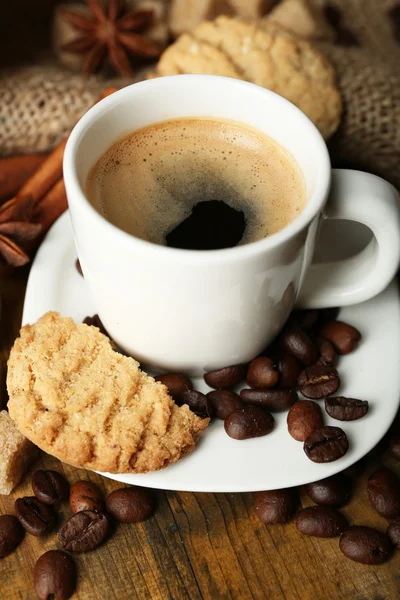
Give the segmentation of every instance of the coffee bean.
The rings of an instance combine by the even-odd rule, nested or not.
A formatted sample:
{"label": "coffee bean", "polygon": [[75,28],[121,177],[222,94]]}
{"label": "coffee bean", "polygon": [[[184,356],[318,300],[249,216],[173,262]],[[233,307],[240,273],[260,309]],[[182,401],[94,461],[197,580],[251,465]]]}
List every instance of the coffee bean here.
{"label": "coffee bean", "polygon": [[68,600],[74,592],[76,587],[76,569],[72,558],[62,551],[56,550],[50,550],[41,556],[36,563],[34,571],[34,584],[35,590],[38,600]]}
{"label": "coffee bean", "polygon": [[320,330],[320,335],[332,343],[336,351],[342,355],[350,353],[356,349],[361,338],[360,332],[354,327],[346,323],[339,321],[330,321],[323,326]]}
{"label": "coffee bean", "polygon": [[344,431],[337,427],[325,426],[313,431],[307,438],[304,443],[304,450],[308,458],[314,462],[321,463],[331,462],[337,460],[346,454],[349,446],[348,440]]}
{"label": "coffee bean", "polygon": [[356,562],[364,564],[375,565],[385,563],[390,557],[393,550],[390,539],[384,534],[372,528],[363,526],[351,526],[342,534],[339,543],[339,548],[346,557]]}
{"label": "coffee bean", "polygon": [[320,399],[332,394],[338,390],[340,383],[340,381],[338,373],[334,367],[327,365],[314,365],[307,368],[301,372],[298,378],[298,386],[300,391],[305,397],[313,399]]}
{"label": "coffee bean", "polygon": [[279,339],[281,347],[288,353],[292,355],[304,365],[309,365],[315,362],[318,358],[318,351],[316,346],[305,332],[298,326],[294,324],[289,324],[284,329],[282,333],[280,334]]}
{"label": "coffee bean", "polygon": [[287,416],[287,422],[289,434],[298,441],[305,441],[310,434],[316,429],[319,429],[323,424],[322,410],[318,404],[309,400],[301,400],[303,401],[296,402],[290,409]]}
{"label": "coffee bean", "polygon": [[204,375],[204,379],[207,385],[208,385],[212,388],[219,389],[224,389],[233,387],[239,383],[244,379],[245,373],[245,369],[243,365],[235,365],[231,366],[209,372]]}
{"label": "coffee bean", "polygon": [[34,473],[32,480],[32,488],[35,495],[42,503],[52,505],[67,499],[69,494],[69,484],[67,481],[59,472],[51,470],[39,470]]}
{"label": "coffee bean", "polygon": [[68,551],[74,553],[83,553],[91,551],[100,545],[107,536],[109,528],[109,518],[103,513],[99,513],[89,510],[74,513],[68,520],[64,522],[58,533],[58,539],[63,548]]}
{"label": "coffee bean", "polygon": [[345,469],[341,472],[342,475],[351,480],[353,480],[363,473],[363,472],[365,468],[365,462],[362,458],[360,460]]}
{"label": "coffee bean", "polygon": [[347,528],[348,524],[344,516],[335,508],[328,506],[311,506],[298,510],[296,517],[296,528],[303,534],[309,536],[329,538],[339,536]]}
{"label": "coffee bean", "polygon": [[393,544],[393,545],[397,547],[397,549],[400,549],[400,517],[398,517],[392,521],[389,525],[387,529],[387,534]]}
{"label": "coffee bean", "polygon": [[400,460],[400,435],[395,435],[390,438],[389,442],[389,446],[390,452],[394,458],[395,457],[398,460]]}
{"label": "coffee bean", "polygon": [[332,307],[328,308],[322,309],[318,311],[319,319],[319,325],[321,326],[328,322],[332,321],[337,320],[338,314],[339,316],[340,308],[338,307]]}
{"label": "coffee bean", "polygon": [[298,499],[297,490],[294,488],[286,488],[286,489],[262,491],[256,493],[255,500],[255,511],[260,520],[265,524],[270,524],[285,523],[293,517],[298,503]]}
{"label": "coffee bean", "polygon": [[305,331],[309,331],[314,329],[317,325],[319,321],[320,316],[319,311],[315,310],[299,310],[297,311],[293,311],[290,317],[290,321],[295,323]]}
{"label": "coffee bean", "polygon": [[76,259],[75,264],[76,269],[81,276],[83,276],[83,274],[81,266],[79,259]]}
{"label": "coffee bean", "polygon": [[155,376],[155,380],[160,382],[164,384],[168,389],[169,393],[175,401],[180,400],[183,393],[187,390],[193,390],[193,385],[189,378],[181,374],[171,373]]}
{"label": "coffee bean", "polygon": [[71,485],[69,499],[71,510],[75,513],[83,511],[88,511],[104,512],[104,503],[103,494],[96,484],[85,480],[81,480]]}
{"label": "coffee bean", "polygon": [[213,412],[217,418],[224,420],[230,413],[237,409],[240,409],[244,407],[244,404],[240,398],[238,394],[230,390],[212,390],[206,396],[211,400]]}
{"label": "coffee bean", "polygon": [[127,523],[143,521],[147,519],[154,513],[155,507],[155,502],[154,497],[146,488],[122,488],[115,490],[109,494],[106,500],[106,506],[109,513],[113,517],[118,521]]}
{"label": "coffee bean", "polygon": [[325,409],[328,415],[335,419],[342,421],[353,421],[361,418],[367,414],[369,406],[368,401],[364,401],[356,399],[339,396],[340,397],[331,397],[325,399]]}
{"label": "coffee bean", "polygon": [[15,503],[15,511],[20,522],[27,532],[35,536],[42,536],[49,532],[55,524],[55,515],[51,507],[41,502],[34,496],[32,497],[25,497],[17,499]]}
{"label": "coffee bean", "polygon": [[322,505],[340,507],[345,505],[348,501],[350,497],[350,485],[348,479],[341,474],[337,474],[330,477],[305,485],[305,490],[308,496],[316,503]]}
{"label": "coffee bean", "polygon": [[204,394],[198,391],[194,390],[186,390],[182,395],[180,401],[177,403],[180,405],[187,404],[192,411],[196,414],[201,417],[213,417],[213,408],[211,400]]}
{"label": "coffee bean", "polygon": [[316,341],[319,353],[319,358],[317,364],[321,364],[330,365],[334,367],[336,366],[338,361],[338,357],[336,352],[332,344],[327,340],[319,336]]}
{"label": "coffee bean", "polygon": [[15,550],[16,548],[21,542],[25,535],[25,531],[18,519],[12,515],[0,515],[0,559],[5,557]]}
{"label": "coffee bean", "polygon": [[297,379],[302,369],[300,364],[295,357],[289,354],[285,353],[280,358],[278,362],[279,379],[278,386],[282,389],[286,389],[295,388],[297,384]]}
{"label": "coffee bean", "polygon": [[273,412],[279,412],[287,410],[298,401],[298,397],[296,391],[292,389],[243,389],[240,393],[242,400],[247,404],[263,407]]}
{"label": "coffee bean", "polygon": [[273,387],[277,384],[279,377],[279,373],[275,366],[274,362],[269,358],[265,356],[260,356],[251,361],[248,367],[246,378],[247,384],[252,388],[269,388]]}
{"label": "coffee bean", "polygon": [[379,515],[385,518],[390,519],[397,517],[400,512],[400,481],[394,472],[385,467],[381,467],[372,473],[368,479],[367,490],[370,502],[372,506]]}
{"label": "coffee bean", "polygon": [[265,410],[258,407],[246,406],[245,408],[235,410],[229,414],[224,423],[225,430],[228,435],[233,438],[239,440],[263,436],[268,434],[274,429],[274,417]]}

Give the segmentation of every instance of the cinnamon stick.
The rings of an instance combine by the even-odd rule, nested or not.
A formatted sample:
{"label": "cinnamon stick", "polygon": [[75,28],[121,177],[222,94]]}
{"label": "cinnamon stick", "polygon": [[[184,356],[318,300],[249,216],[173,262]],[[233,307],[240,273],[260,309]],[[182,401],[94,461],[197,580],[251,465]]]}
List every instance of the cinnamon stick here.
{"label": "cinnamon stick", "polygon": [[35,206],[32,221],[35,222],[40,223],[42,227],[41,236],[46,233],[49,228],[54,222],[68,207],[65,186],[63,178],[61,178]]}
{"label": "cinnamon stick", "polygon": [[12,198],[35,172],[46,159],[47,155],[41,154],[29,154],[27,155],[17,155],[0,159],[0,203]]}

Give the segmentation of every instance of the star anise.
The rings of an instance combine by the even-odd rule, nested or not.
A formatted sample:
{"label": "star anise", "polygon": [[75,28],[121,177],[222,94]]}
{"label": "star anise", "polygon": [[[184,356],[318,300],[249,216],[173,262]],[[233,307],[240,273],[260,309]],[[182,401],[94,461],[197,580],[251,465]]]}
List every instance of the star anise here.
{"label": "star anise", "polygon": [[26,251],[28,246],[40,235],[42,227],[40,223],[33,223],[29,220],[32,218],[33,204],[30,196],[23,199],[13,199],[7,202],[0,207],[0,267],[17,267],[22,266],[27,263],[30,259]]}
{"label": "star anise", "polygon": [[62,46],[62,50],[72,53],[86,55],[83,68],[85,74],[95,73],[107,57],[115,69],[124,77],[132,77],[133,71],[128,53],[137,58],[156,59],[162,51],[160,45],[141,34],[152,23],[153,11],[149,10],[127,11],[124,0],[109,0],[105,6],[101,0],[87,0],[88,7],[91,13],[91,17],[87,17],[69,10],[64,10],[63,15],[70,24],[81,33],[78,37]]}

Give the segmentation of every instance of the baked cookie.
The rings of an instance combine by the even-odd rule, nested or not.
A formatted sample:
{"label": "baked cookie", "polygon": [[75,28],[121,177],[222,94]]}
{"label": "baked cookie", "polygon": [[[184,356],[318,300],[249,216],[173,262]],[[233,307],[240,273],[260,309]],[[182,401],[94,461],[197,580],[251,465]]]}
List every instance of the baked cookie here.
{"label": "baked cookie", "polygon": [[284,29],[266,19],[255,21],[248,21],[222,16],[211,22],[205,21],[194,28],[192,32],[183,35],[162,54],[157,67],[160,76],[188,73],[216,74],[250,81],[278,93],[298,106],[315,124],[326,139],[335,131],[340,121],[342,106],[341,97],[335,83],[335,74],[333,68],[323,54],[306,41],[297,38]]}
{"label": "baked cookie", "polygon": [[72,465],[100,471],[143,473],[164,468],[193,450],[200,433],[207,427],[208,419],[200,419],[186,406],[178,407],[170,397],[165,386],[141,371],[136,361],[112,350],[109,339],[94,326],[76,325],[71,318],[64,318],[54,312],[48,312],[34,324],[24,326],[11,351],[8,366],[7,384],[9,395],[9,414],[23,434],[43,450]]}

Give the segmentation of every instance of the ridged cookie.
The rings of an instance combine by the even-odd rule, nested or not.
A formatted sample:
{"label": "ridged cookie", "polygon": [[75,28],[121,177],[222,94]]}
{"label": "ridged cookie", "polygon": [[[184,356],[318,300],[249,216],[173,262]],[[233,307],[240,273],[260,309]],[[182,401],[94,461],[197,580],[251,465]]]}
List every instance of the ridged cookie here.
{"label": "ridged cookie", "polygon": [[193,29],[191,33],[184,34],[162,54],[157,67],[160,76],[188,73],[216,74],[250,81],[278,93],[298,106],[315,124],[326,139],[335,131],[340,121],[342,106],[341,97],[335,83],[335,74],[333,68],[323,54],[306,41],[297,38],[284,29],[266,19],[255,21],[249,21],[222,16],[213,21],[205,21]]}
{"label": "ridged cookie", "polygon": [[48,312],[33,325],[24,326],[11,351],[8,366],[7,384],[9,396],[9,414],[24,435],[46,452],[73,466],[117,473],[127,472],[143,473],[164,468],[193,450],[200,433],[206,428],[209,419],[200,419],[185,406],[178,407],[168,394],[166,387],[141,371],[136,361],[112,350],[109,339],[94,326],[76,325],[71,318],[64,318],[54,312]]}

